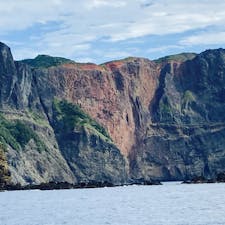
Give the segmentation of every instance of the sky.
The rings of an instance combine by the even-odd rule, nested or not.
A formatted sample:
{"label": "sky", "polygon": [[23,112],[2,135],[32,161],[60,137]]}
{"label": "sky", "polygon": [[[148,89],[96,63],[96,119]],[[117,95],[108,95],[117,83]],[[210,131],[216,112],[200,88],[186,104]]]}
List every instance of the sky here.
{"label": "sky", "polygon": [[65,57],[80,62],[92,62],[98,64],[109,61],[133,56],[154,59],[168,55],[184,52],[194,52],[199,53],[207,49],[225,47],[225,0],[115,0],[6,0],[0,0],[0,41],[10,46],[15,59],[18,60],[28,58],[33,58],[40,54]]}

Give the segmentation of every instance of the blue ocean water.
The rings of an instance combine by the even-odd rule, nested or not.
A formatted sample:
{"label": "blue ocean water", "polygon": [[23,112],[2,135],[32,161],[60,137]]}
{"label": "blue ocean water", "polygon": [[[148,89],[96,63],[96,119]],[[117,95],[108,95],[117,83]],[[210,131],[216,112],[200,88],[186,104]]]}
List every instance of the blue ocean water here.
{"label": "blue ocean water", "polygon": [[42,191],[22,191],[0,192],[0,225],[225,225],[225,184],[182,184],[175,182],[170,182],[160,186],[131,186],[108,188],[85,189]]}

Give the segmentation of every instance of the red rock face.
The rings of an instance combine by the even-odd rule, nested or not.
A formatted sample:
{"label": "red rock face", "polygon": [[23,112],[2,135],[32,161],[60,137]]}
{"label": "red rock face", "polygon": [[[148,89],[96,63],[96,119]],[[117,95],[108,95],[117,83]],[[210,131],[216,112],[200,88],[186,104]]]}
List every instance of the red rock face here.
{"label": "red rock face", "polygon": [[66,64],[59,67],[49,69],[50,74],[49,77],[55,85],[64,86],[64,97],[68,100],[79,105],[89,114],[107,129],[114,142],[121,151],[123,155],[127,156],[136,142],[136,138],[135,134],[137,126],[139,126],[140,121],[137,121],[137,116],[134,107],[135,102],[138,102],[136,107],[141,108],[141,111],[148,113],[149,111],[149,105],[154,95],[157,85],[159,73],[159,70],[155,64],[146,59],[137,59],[133,58],[128,60],[112,62],[99,66],[92,64]]}
{"label": "red rock face", "polygon": [[[224,154],[225,137],[225,106],[224,102],[225,96],[225,50],[221,49],[215,50],[209,50],[198,55],[184,54],[166,57],[153,62],[140,58],[130,58],[101,65],[89,64],[79,64],[67,60],[65,65],[52,59],[53,65],[46,66],[46,57],[42,57],[41,65],[31,64],[26,59],[27,65],[22,62],[14,62],[8,48],[0,44],[0,61],[5,62],[0,65],[0,74],[2,82],[0,90],[0,108],[11,115],[23,115],[30,124],[30,114],[28,117],[27,110],[39,114],[53,129],[49,134],[50,141],[48,146],[52,146],[51,160],[55,160],[55,149],[56,143],[60,144],[57,154],[64,154],[67,163],[76,164],[73,171],[76,178],[87,177],[92,180],[91,173],[103,170],[99,164],[103,159],[105,168],[100,179],[105,179],[104,172],[108,173],[108,178],[120,182],[127,177],[137,179],[180,180],[189,179],[203,174],[208,177],[212,177],[216,174],[224,171],[225,153]],[[55,131],[54,98],[65,99],[80,106],[92,117],[107,129],[113,141],[118,148],[108,142],[103,140],[100,134],[94,141],[90,138],[88,144],[81,141],[81,146],[72,140],[79,140],[74,129],[71,136],[66,140]],[[45,138],[45,130],[40,126],[41,136]],[[45,158],[42,154],[40,158],[45,166]],[[120,180],[116,179],[120,173],[124,174]],[[98,138],[99,142],[97,147],[93,146]],[[24,171],[23,163],[18,171]],[[62,176],[67,180],[69,172]],[[9,156],[14,158],[14,153],[10,152]],[[62,156],[56,164],[61,164]],[[70,168],[65,164],[65,172]],[[58,166],[55,166],[55,172],[58,173]],[[95,150],[100,150],[100,157]],[[92,154],[96,152],[97,160]],[[21,177],[27,175],[21,172]],[[86,134],[80,134],[83,138]],[[8,54],[3,53],[8,50]]]}

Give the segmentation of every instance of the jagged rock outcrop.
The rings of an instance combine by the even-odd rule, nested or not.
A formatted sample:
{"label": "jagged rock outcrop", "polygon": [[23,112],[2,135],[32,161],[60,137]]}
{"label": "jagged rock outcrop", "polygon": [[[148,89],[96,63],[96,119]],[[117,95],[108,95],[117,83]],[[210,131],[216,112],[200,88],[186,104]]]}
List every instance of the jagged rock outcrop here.
{"label": "jagged rock outcrop", "polygon": [[[125,163],[125,159],[119,150],[111,140],[104,128],[80,109],[79,105],[71,105],[71,100],[66,97],[63,77],[55,77],[46,84],[46,80],[51,73],[50,69],[42,68],[34,69],[28,65],[21,62],[14,62],[11,56],[10,49],[1,43],[0,53],[4,63],[1,67],[0,76],[3,81],[1,84],[1,99],[0,132],[1,142],[5,145],[8,164],[9,169],[11,173],[11,179],[12,183],[19,183],[23,185],[30,183],[39,184],[37,183],[58,182],[78,183],[90,181],[103,182],[111,182],[115,184],[121,184],[127,182],[127,172]],[[57,60],[63,60],[59,58],[53,62],[57,64]],[[11,69],[6,66],[4,65],[12,65]],[[9,80],[5,79],[8,75]]]}
{"label": "jagged rock outcrop", "polygon": [[[225,50],[221,49],[206,51],[198,55],[192,54],[184,54],[167,57],[154,61],[142,58],[129,58],[100,65],[76,63],[70,60],[45,56],[39,56],[33,59],[14,62],[9,48],[1,43],[0,48],[0,93],[1,127],[5,132],[0,133],[1,141],[7,148],[6,154],[12,181],[21,183],[62,182],[73,183],[92,180],[101,181],[118,184],[125,183],[131,179],[183,180],[198,176],[211,178],[225,171],[225,106],[224,102],[225,92]],[[23,130],[29,131],[29,135],[20,137]]]}
{"label": "jagged rock outcrop", "polygon": [[224,150],[225,138],[224,140],[225,130],[224,116],[225,108],[223,95],[225,80],[225,51],[222,49],[205,51],[191,60],[180,63],[176,61],[163,65],[159,80],[159,85],[155,95],[154,101],[150,104],[151,116],[151,122],[147,126],[147,134],[143,136],[139,144],[139,151],[136,155],[136,159],[134,170],[137,175],[162,179],[188,179],[195,176],[204,176],[208,178],[213,178],[219,173],[224,171],[224,166],[225,154]]}

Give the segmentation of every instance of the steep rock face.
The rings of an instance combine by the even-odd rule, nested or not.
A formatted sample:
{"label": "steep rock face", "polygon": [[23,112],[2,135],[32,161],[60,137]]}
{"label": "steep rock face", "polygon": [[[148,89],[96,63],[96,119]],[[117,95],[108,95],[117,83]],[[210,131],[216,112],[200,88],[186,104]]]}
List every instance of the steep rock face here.
{"label": "steep rock face", "polygon": [[73,173],[79,182],[94,180],[92,181],[106,181],[115,184],[125,183],[127,179],[127,174],[125,168],[125,162],[119,150],[112,142],[106,130],[102,127],[77,106],[64,100],[65,101],[54,100],[53,107],[52,125],[55,131],[57,142],[62,153]]}
{"label": "steep rock face", "polygon": [[[1,113],[8,122],[15,124],[18,120],[34,131],[34,135],[27,139],[26,143],[20,142],[11,129],[12,125],[4,122],[2,126],[10,135],[11,139],[0,133],[7,148],[6,154],[13,181],[23,183],[37,183],[51,181],[66,181],[72,183],[91,180],[114,182],[118,184],[127,182],[130,178],[158,179],[163,180],[191,179],[191,177],[204,175],[209,178],[225,170],[225,143],[224,107],[225,51],[222,49],[206,51],[198,55],[192,54],[183,54],[167,57],[154,61],[141,58],[129,58],[100,65],[90,64],[80,64],[66,59],[43,56],[21,62],[14,62],[8,47],[1,44],[0,76],[3,81],[1,85]],[[40,152],[40,140],[45,144],[44,150]],[[16,140],[17,149],[13,145]]]}
{"label": "steep rock face", "polygon": [[223,95],[224,90],[225,56],[225,51],[221,49],[216,50],[210,50],[202,53],[192,60],[182,63],[174,61],[164,65],[161,71],[158,88],[155,95],[154,101],[150,104],[151,120],[147,127],[146,135],[143,136],[139,143],[139,152],[135,155],[132,168],[133,172],[136,176],[153,177],[160,179],[187,179],[197,175],[200,176],[213,177],[224,170],[225,150],[224,146],[225,142],[224,136],[225,132],[224,116],[225,108]]}
{"label": "steep rock face", "polygon": [[15,83],[17,79],[16,72],[15,64],[10,50],[9,47],[0,42],[0,77],[1,81],[0,88],[0,102],[1,108],[6,108],[10,105],[7,104],[10,104],[10,99],[12,96],[12,92],[14,88]]}
{"label": "steep rock face", "polygon": [[79,105],[89,114],[107,129],[113,140],[126,157],[136,141],[135,133],[136,127],[140,127],[144,120],[148,116],[144,116],[140,113],[148,112],[148,105],[152,98],[157,84],[157,69],[155,65],[148,60],[132,58],[122,62],[114,62],[99,66],[91,64],[65,64],[59,67],[53,67],[46,69],[41,69],[36,71],[35,77],[40,98],[43,102],[43,104],[48,112],[48,116],[51,117],[51,103],[54,96],[67,99],[69,101]]}
{"label": "steep rock face", "polygon": [[[12,64],[13,78],[5,83],[11,88],[5,89],[4,82],[2,85],[3,89],[1,99],[2,105],[0,123],[2,132],[0,132],[1,141],[7,150],[6,154],[12,182],[22,184],[48,182],[52,181],[73,183],[93,180],[97,181],[109,181],[118,184],[125,183],[127,179],[127,172],[125,168],[125,160],[118,149],[112,142],[108,142],[103,134],[92,129],[86,128],[82,122],[79,128],[75,127],[68,133],[67,140],[64,135],[64,130],[59,131],[54,115],[54,99],[66,99],[65,88],[61,80],[57,80],[57,74],[55,78],[46,81],[49,70],[44,68],[35,70],[24,63],[11,61],[6,58],[5,61]],[[11,67],[7,68],[5,64],[1,67],[0,76],[10,76],[8,73]],[[1,52],[3,56],[11,56],[9,48],[3,45]],[[98,123],[91,121],[98,130],[104,129]],[[74,129],[79,129],[76,133]],[[84,118],[80,118],[81,122]]]}

